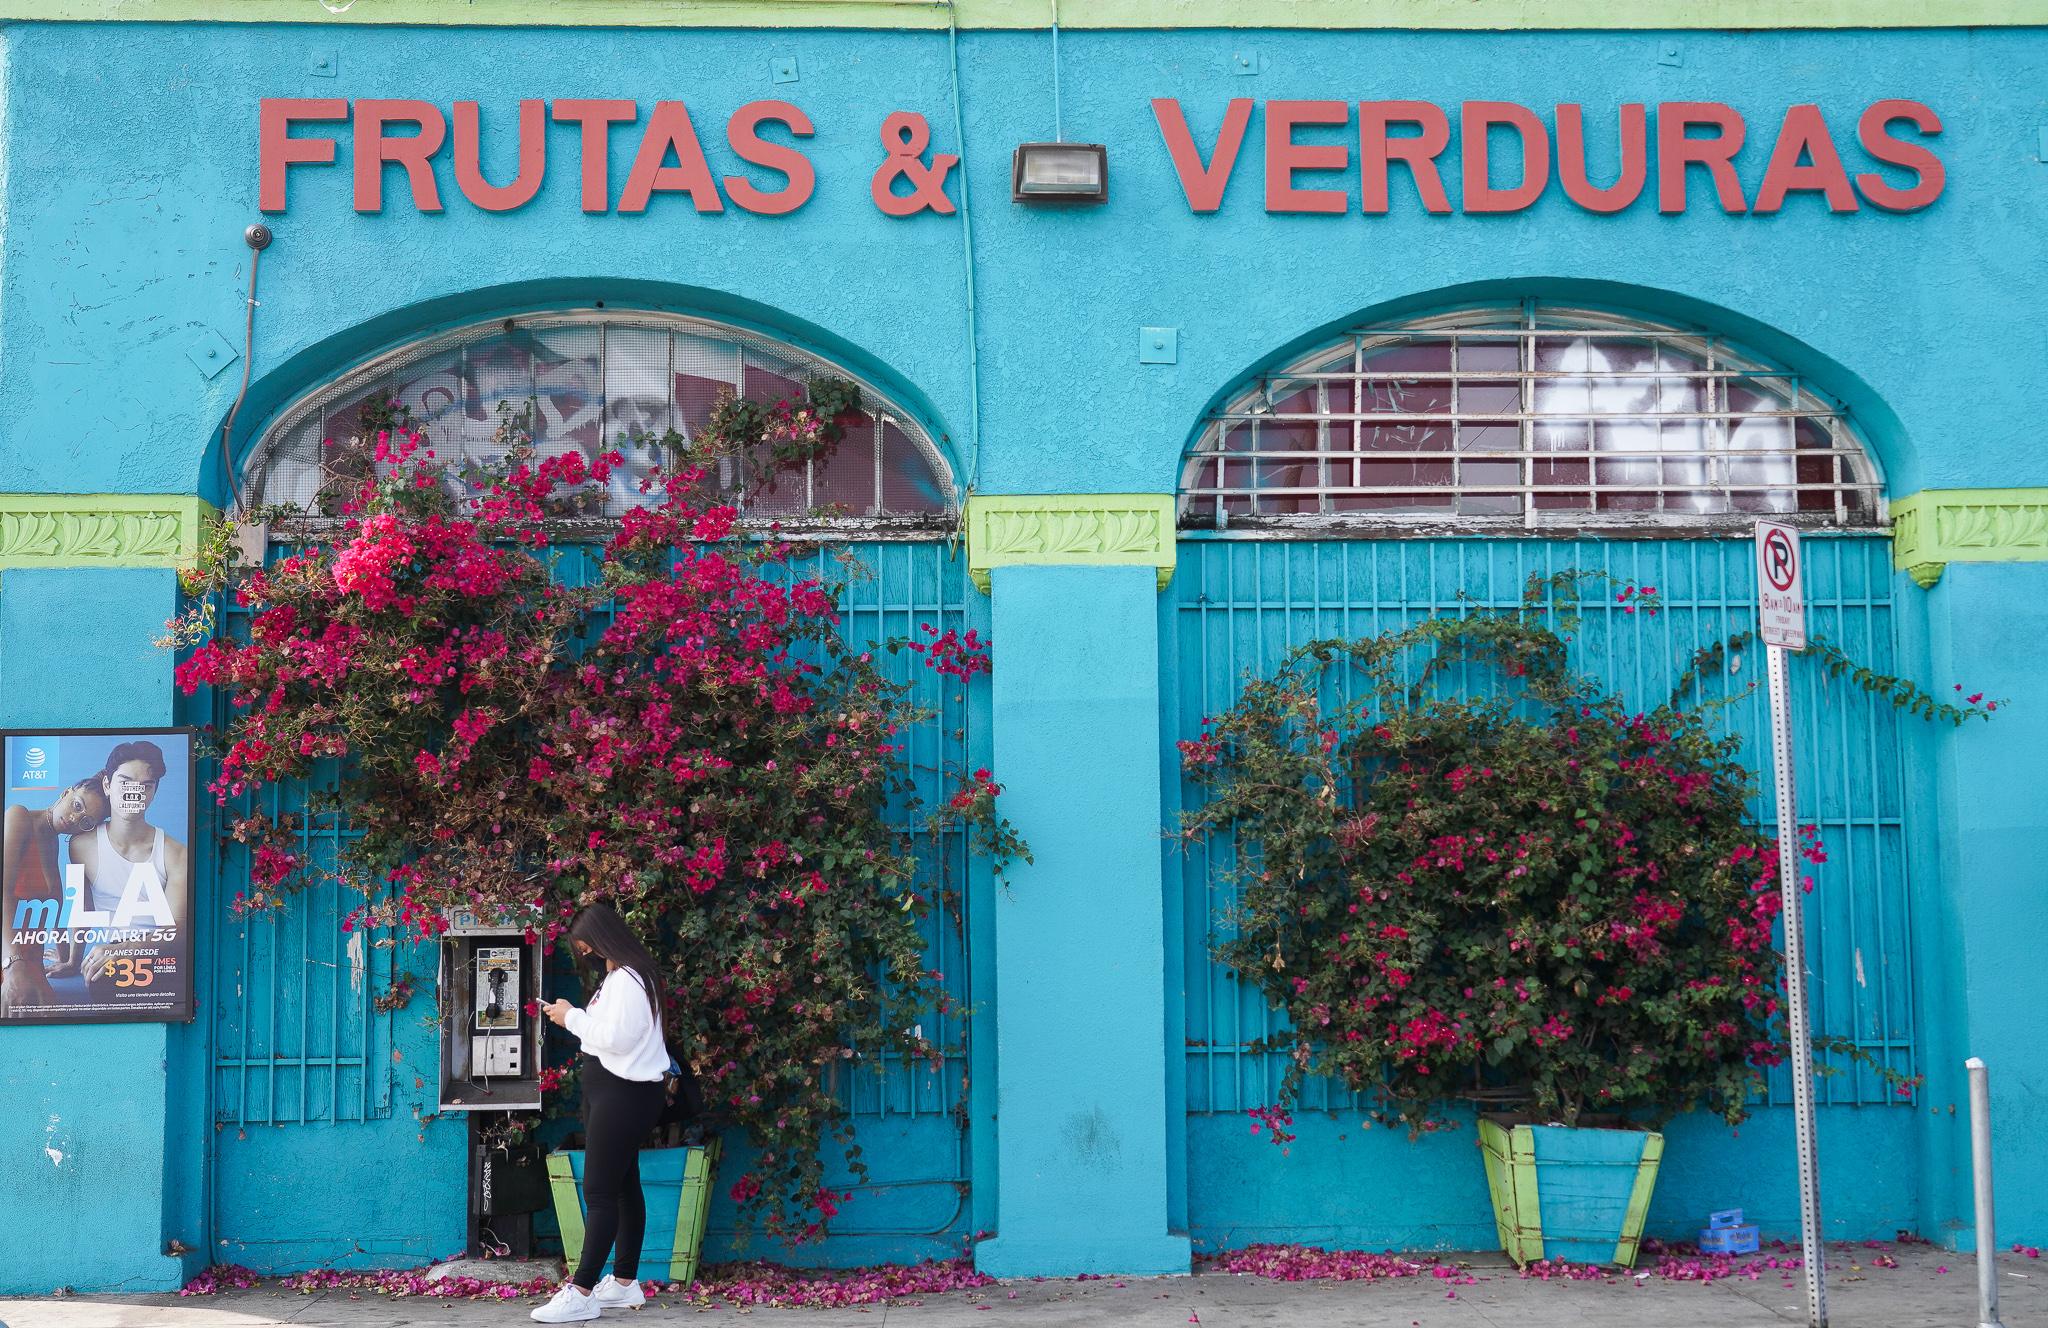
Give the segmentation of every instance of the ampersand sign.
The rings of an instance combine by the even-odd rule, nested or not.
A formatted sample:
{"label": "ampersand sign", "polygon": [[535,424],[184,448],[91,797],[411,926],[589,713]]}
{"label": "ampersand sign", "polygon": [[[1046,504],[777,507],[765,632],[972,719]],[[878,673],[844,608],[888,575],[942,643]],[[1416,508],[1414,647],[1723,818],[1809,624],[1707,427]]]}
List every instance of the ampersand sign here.
{"label": "ampersand sign", "polygon": [[[929,167],[921,160],[932,135],[924,116],[914,112],[898,111],[886,116],[879,134],[889,156],[871,178],[871,193],[878,208],[889,217],[904,217],[928,209],[943,215],[954,213],[955,207],[945,192],[946,175],[960,162],[957,154],[934,154]],[[891,185],[898,177],[910,181],[913,191],[906,196],[892,192]]]}

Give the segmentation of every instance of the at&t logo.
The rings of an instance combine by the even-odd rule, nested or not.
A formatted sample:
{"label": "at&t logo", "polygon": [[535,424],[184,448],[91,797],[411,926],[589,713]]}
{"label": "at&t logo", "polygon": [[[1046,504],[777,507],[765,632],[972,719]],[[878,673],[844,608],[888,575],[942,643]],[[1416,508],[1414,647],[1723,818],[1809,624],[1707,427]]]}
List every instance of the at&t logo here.
{"label": "at&t logo", "polygon": [[21,762],[16,771],[16,787],[31,789],[46,785],[51,781],[53,772],[50,768],[48,748],[41,745],[30,745],[20,749]]}

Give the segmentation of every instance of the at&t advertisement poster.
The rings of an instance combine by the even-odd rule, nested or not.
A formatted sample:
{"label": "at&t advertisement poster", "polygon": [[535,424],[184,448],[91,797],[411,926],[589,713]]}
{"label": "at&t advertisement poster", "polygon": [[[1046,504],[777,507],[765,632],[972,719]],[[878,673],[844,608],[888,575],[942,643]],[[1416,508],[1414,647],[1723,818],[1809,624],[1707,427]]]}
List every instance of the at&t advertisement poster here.
{"label": "at&t advertisement poster", "polygon": [[0,996],[0,1023],[178,1021],[193,1017],[192,967],[194,798],[191,733],[183,728],[124,731],[11,731],[4,733],[5,817],[0,839],[0,918],[6,929]]}

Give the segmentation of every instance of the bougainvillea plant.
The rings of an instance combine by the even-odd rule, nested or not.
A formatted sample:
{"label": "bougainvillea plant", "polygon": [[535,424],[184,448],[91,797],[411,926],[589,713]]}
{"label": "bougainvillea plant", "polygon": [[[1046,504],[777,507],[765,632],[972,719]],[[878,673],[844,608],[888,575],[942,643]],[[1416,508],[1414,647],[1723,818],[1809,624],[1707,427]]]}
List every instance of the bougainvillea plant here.
{"label": "bougainvillea plant", "polygon": [[[883,1054],[936,1061],[943,1051],[919,1034],[919,1013],[944,1001],[942,974],[927,968],[921,923],[939,891],[919,877],[904,812],[916,806],[904,735],[931,717],[841,629],[833,585],[797,576],[781,539],[737,527],[734,507],[705,499],[703,473],[690,465],[654,475],[648,504],[621,517],[594,554],[559,547],[563,520],[588,514],[617,457],[540,452],[507,412],[503,464],[469,475],[466,501],[425,438],[397,413],[373,420],[338,521],[265,569],[237,571],[216,560],[209,574],[248,611],[245,639],[195,614],[177,676],[182,689],[223,688],[232,704],[213,790],[220,799],[307,776],[324,760],[339,768],[337,800],[363,834],[333,871],[365,897],[345,925],[431,938],[456,908],[530,920],[532,933],[552,943],[582,902],[610,899],[666,966],[670,1047],[696,1064],[710,1109],[745,1131],[755,1154],[731,1192],[770,1233],[816,1235],[840,1198],[825,1186],[824,1139],[851,1140],[828,1066]],[[955,829],[1001,851],[1023,847],[994,806],[997,787],[986,771],[946,771],[960,791],[932,811],[928,829]],[[250,904],[282,907],[310,871],[290,837],[245,819],[237,832],[254,846]],[[988,668],[986,642],[933,632],[919,645],[927,663],[964,682]],[[596,567],[580,584],[551,573],[551,560],[583,555]],[[797,418],[813,408],[776,402],[767,416]]]}
{"label": "bougainvillea plant", "polygon": [[[1640,711],[1567,664],[1582,573],[1532,579],[1520,608],[1435,616],[1375,637],[1305,644],[1181,747],[1185,770],[1207,799],[1183,818],[1189,841],[1232,829],[1238,837],[1236,929],[1218,944],[1218,956],[1285,1014],[1290,1027],[1258,1047],[1285,1052],[1289,1069],[1276,1103],[1252,1113],[1271,1140],[1289,1142],[1290,1110],[1307,1075],[1331,1075],[1369,1100],[1375,1118],[1423,1132],[1447,1123],[1446,1105],[1462,1099],[1568,1124],[1613,1117],[1653,1123],[1695,1107],[1740,1122],[1770,1066],[1782,1060],[1779,845],[1749,819],[1757,780],[1740,759],[1740,739],[1714,731],[1715,702],[1688,698],[1725,652],[1701,651],[1671,701]],[[1912,712],[1959,723],[1990,708],[1945,706],[1899,680],[1856,670],[1823,644],[1823,665]],[[1624,585],[1622,607],[1655,612],[1655,593]],[[1783,850],[1825,861],[1817,833]]]}
{"label": "bougainvillea plant", "polygon": [[722,459],[735,461],[749,485],[772,493],[780,476],[800,476],[805,463],[828,461],[850,425],[864,421],[858,387],[844,379],[821,379],[810,384],[804,401],[766,400],[739,396],[728,388],[719,394],[704,425],[688,439],[674,438],[685,461],[708,469]]}

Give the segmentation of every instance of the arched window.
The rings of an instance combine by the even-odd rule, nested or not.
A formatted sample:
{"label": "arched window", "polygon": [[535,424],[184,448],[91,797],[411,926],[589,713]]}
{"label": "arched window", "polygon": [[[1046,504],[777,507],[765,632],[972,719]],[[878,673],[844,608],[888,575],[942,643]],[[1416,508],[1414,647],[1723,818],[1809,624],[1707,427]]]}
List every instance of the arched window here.
{"label": "arched window", "polygon": [[1884,520],[1881,475],[1839,408],[1805,384],[1708,332],[1530,301],[1361,327],[1266,372],[1224,399],[1187,455],[1181,479],[1180,516],[1183,526],[1547,528],[1735,526],[1769,514],[1817,525],[1870,528]]}
{"label": "arched window", "polygon": [[[812,377],[852,377],[834,365],[790,346],[723,325],[673,315],[590,310],[494,320],[450,332],[394,350],[297,401],[279,416],[253,452],[242,493],[247,502],[318,513],[336,485],[325,440],[350,437],[367,402],[394,399],[408,409],[458,486],[463,462],[488,461],[501,447],[503,414],[530,408],[526,426],[542,456],[575,449],[593,457],[606,449],[620,449],[627,461],[613,476],[605,510],[611,516],[648,501],[638,483],[651,467],[668,462],[652,442],[672,430],[689,440],[725,393],[759,401],[800,400]],[[786,478],[752,493],[734,461],[720,461],[720,487],[739,504],[743,519],[790,523],[939,525],[954,509],[953,483],[941,452],[914,419],[866,383],[858,383],[867,424],[851,428],[830,457],[807,465],[799,483]]]}

